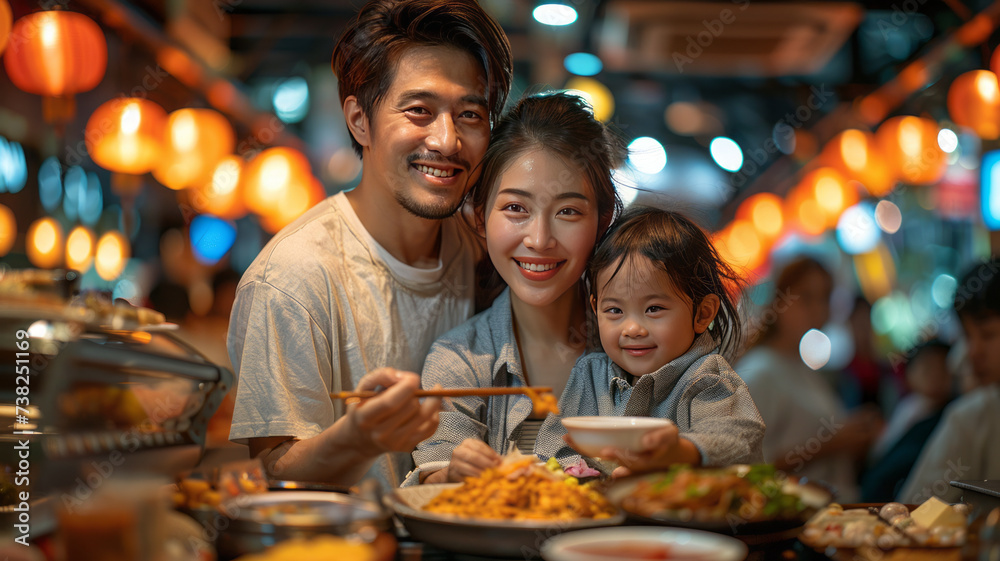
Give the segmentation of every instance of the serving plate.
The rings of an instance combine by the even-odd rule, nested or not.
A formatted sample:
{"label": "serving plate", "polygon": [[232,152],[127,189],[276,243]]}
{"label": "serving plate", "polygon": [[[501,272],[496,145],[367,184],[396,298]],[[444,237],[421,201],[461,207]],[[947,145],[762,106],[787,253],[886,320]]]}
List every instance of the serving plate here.
{"label": "serving plate", "polygon": [[[727,514],[724,518],[704,519],[697,519],[690,513],[667,510],[653,513],[642,513],[627,501],[641,483],[658,481],[665,474],[659,473],[624,478],[615,482],[605,494],[610,502],[625,513],[629,520],[640,524],[679,527],[718,533],[737,537],[766,535],[787,537],[788,532],[802,527],[818,510],[831,502],[833,497],[832,492],[824,486],[789,476],[783,480],[781,489],[784,493],[798,495],[806,504],[806,508],[795,517],[758,520],[752,516],[743,516],[738,512]],[[749,466],[732,466],[730,469],[740,472],[749,468]]]}
{"label": "serving plate", "polygon": [[343,494],[318,491],[284,491],[238,496],[222,504],[219,509],[227,515],[219,529],[216,545],[220,559],[231,559],[242,555],[261,552],[271,545],[292,539],[304,539],[316,536],[331,535],[352,539],[371,544],[375,548],[378,559],[391,559],[395,552],[395,540],[391,535],[391,517],[375,504]]}
{"label": "serving plate", "polygon": [[542,546],[541,555],[547,561],[619,561],[661,559],[676,559],[712,561],[740,561],[746,558],[749,550],[744,543],[732,537],[692,529],[637,527],[620,527],[585,530],[551,538]]}
{"label": "serving plate", "polygon": [[397,489],[385,497],[386,506],[395,512],[411,536],[415,539],[444,550],[474,555],[501,557],[528,558],[537,557],[544,542],[551,537],[565,532],[598,527],[619,525],[624,521],[624,514],[620,513],[605,519],[579,519],[568,521],[543,520],[521,521],[463,518],[423,511],[422,507],[444,490],[460,487],[461,483],[429,484]]}

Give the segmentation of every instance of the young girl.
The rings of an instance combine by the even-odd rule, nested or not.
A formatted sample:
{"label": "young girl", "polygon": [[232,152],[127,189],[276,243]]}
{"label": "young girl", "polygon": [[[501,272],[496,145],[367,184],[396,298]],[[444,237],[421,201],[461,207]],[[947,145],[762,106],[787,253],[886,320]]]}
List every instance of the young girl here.
{"label": "young girl", "polygon": [[[621,207],[610,175],[627,153],[624,142],[595,120],[586,104],[578,97],[561,93],[525,97],[497,124],[482,163],[482,176],[471,194],[477,227],[485,237],[490,260],[507,287],[486,311],[437,340],[424,364],[422,387],[550,386],[560,396],[577,358],[587,350],[586,291],[582,289],[582,279],[597,240]],[[437,432],[413,452],[417,469],[403,483],[460,481],[500,462],[500,456],[514,443],[524,452],[532,453],[537,431],[545,418],[532,418],[532,402],[524,395],[454,398],[444,404]]]}
{"label": "young girl", "polygon": [[[614,476],[665,468],[676,463],[715,466],[762,461],[763,423],[746,386],[721,353],[732,354],[739,348],[742,330],[734,295],[744,282],[721,260],[703,230],[679,213],[636,207],[623,214],[600,243],[590,267],[591,303],[596,314],[604,353],[592,353],[578,360],[559,405],[562,417],[584,415],[647,416],[671,419],[676,425],[648,433],[643,440],[644,450],[632,453],[608,448],[600,458],[621,463]],[[566,432],[553,414],[542,429],[547,442],[538,444],[542,457],[554,455],[564,464],[578,454],[557,438]]]}

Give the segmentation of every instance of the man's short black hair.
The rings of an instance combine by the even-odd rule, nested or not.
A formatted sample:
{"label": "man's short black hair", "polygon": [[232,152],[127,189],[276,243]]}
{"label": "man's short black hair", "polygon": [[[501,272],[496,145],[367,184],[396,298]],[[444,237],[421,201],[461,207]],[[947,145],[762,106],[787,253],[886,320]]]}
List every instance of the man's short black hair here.
{"label": "man's short black hair", "polygon": [[980,262],[970,267],[961,278],[955,294],[954,309],[960,318],[984,319],[994,316],[1000,317],[1000,261],[995,256],[988,260]]}

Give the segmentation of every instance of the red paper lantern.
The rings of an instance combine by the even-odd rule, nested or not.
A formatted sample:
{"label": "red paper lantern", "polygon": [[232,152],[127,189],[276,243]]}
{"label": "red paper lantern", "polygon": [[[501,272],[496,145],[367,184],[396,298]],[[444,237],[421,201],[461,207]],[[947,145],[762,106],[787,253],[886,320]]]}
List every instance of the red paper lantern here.
{"label": "red paper lantern", "polygon": [[246,207],[251,211],[261,216],[280,215],[288,215],[287,211],[282,209],[298,208],[301,194],[305,193],[313,180],[308,160],[302,153],[292,148],[278,147],[264,150],[248,163],[243,172],[243,194]]}
{"label": "red paper lantern", "polygon": [[934,121],[913,116],[899,116],[888,120],[881,125],[876,133],[877,144],[884,155],[893,173],[906,183],[916,185],[932,184],[940,180],[946,171],[947,163],[946,153],[939,147],[937,137],[940,129]]}
{"label": "red paper lantern", "polygon": [[103,104],[92,114],[86,125],[85,138],[88,152],[95,163],[104,168],[114,172],[139,175],[150,171],[162,159],[162,143],[167,114],[160,106],[151,101],[139,98],[117,98]]}
{"label": "red paper lantern", "polygon": [[878,197],[888,194],[893,188],[897,181],[880,150],[872,133],[856,129],[847,129],[831,139],[824,149],[821,158],[824,165],[834,168],[846,177],[857,181],[863,185],[871,195]]}
{"label": "red paper lantern", "polygon": [[239,156],[231,155],[226,157],[216,165],[211,179],[190,193],[194,208],[198,211],[208,213],[227,220],[234,220],[244,216],[248,213],[243,200],[243,182],[241,177],[243,173],[244,161]]}
{"label": "red paper lantern", "polygon": [[11,30],[12,24],[12,13],[7,0],[0,0],[0,53],[2,53],[6,47]]}
{"label": "red paper lantern", "polygon": [[772,193],[758,193],[745,200],[738,208],[736,214],[737,219],[752,224],[761,242],[766,246],[771,245],[784,232],[783,200],[778,196]]}
{"label": "red paper lantern", "polygon": [[69,96],[90,90],[97,86],[105,74],[107,62],[107,47],[105,38],[100,28],[93,20],[79,13],[63,11],[44,11],[28,15],[18,20],[13,26],[9,48],[4,57],[6,71],[14,85],[25,92],[51,97]]}
{"label": "red paper lantern", "polygon": [[276,233],[325,198],[325,192],[321,183],[315,177],[309,177],[307,183],[299,183],[291,185],[285,195],[278,203],[273,212],[261,218],[260,222],[262,227],[271,234]]}
{"label": "red paper lantern", "polygon": [[973,70],[957,77],[952,83],[948,91],[947,104],[950,116],[955,123],[972,130],[982,139],[993,140],[1000,137],[1000,86],[996,74],[987,70]]}
{"label": "red paper lantern", "polygon": [[222,114],[210,109],[197,109],[187,108],[172,112],[169,116],[163,141],[163,152],[157,166],[153,170],[153,176],[161,183],[169,188],[177,190],[192,187],[199,187],[211,181],[215,166],[235,149],[235,134],[227,119]]}

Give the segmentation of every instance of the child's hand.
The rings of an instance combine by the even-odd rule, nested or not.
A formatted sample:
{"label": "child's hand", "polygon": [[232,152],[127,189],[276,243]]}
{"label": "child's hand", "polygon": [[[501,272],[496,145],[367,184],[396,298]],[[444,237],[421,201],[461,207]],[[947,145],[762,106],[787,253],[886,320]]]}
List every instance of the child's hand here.
{"label": "child's hand", "polygon": [[620,477],[634,473],[648,472],[666,469],[677,463],[700,464],[701,460],[700,454],[694,444],[687,440],[680,437],[677,426],[673,424],[668,426],[652,430],[643,436],[641,449],[637,451],[628,451],[615,448],[608,448],[602,451],[601,458],[617,461],[622,466],[614,470],[613,477]]}
{"label": "child's hand", "polygon": [[453,450],[451,461],[447,469],[447,482],[463,482],[466,477],[478,476],[483,470],[499,465],[502,461],[501,456],[483,441],[469,438],[465,440]]}

